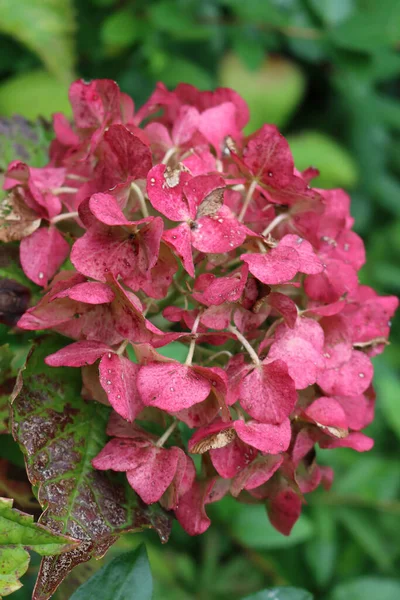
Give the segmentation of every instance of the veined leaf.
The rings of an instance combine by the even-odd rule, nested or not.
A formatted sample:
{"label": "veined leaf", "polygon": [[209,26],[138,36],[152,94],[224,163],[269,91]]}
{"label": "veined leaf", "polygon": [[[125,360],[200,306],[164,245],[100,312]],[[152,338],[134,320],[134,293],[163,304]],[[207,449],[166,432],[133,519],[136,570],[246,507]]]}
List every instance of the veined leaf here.
{"label": "veined leaf", "polygon": [[64,80],[70,80],[73,76],[74,52],[72,35],[75,30],[73,4],[72,0],[17,0],[0,0],[0,30],[16,39],[38,55],[49,70],[58,78]]}
{"label": "veined leaf", "polygon": [[28,552],[22,548],[0,548],[0,597],[7,596],[22,587],[22,584],[19,580],[28,569],[30,558]]}
{"label": "veined leaf", "polygon": [[71,596],[70,600],[89,600],[93,598],[101,598],[101,600],[151,600],[153,588],[152,576],[145,546],[143,545],[133,551],[118,556],[96,573],[86,582]]}
{"label": "veined leaf", "polygon": [[4,171],[12,160],[20,160],[28,163],[33,167],[41,167],[48,163],[48,152],[49,146],[52,136],[50,129],[46,122],[39,120],[32,123],[20,116],[16,115],[10,118],[0,118],[0,169]]}
{"label": "veined leaf", "polygon": [[44,511],[39,521],[54,531],[69,535],[81,541],[79,546],[70,552],[57,556],[43,559],[34,594],[34,600],[44,600],[50,597],[61,582],[74,566],[93,557],[100,558],[116,540],[120,533],[139,530],[145,527],[155,527],[163,542],[167,540],[170,528],[170,519],[157,507],[143,508],[130,487],[119,483],[119,479],[93,469],[91,461],[105,444],[106,438],[105,430],[109,412],[108,408],[95,402],[86,402],[80,397],[81,381],[79,372],[68,368],[51,368],[44,365],[44,357],[60,348],[65,342],[52,338],[45,338],[30,354],[17,384],[12,408],[13,434],[25,454],[28,476],[32,484],[37,486],[39,501]]}

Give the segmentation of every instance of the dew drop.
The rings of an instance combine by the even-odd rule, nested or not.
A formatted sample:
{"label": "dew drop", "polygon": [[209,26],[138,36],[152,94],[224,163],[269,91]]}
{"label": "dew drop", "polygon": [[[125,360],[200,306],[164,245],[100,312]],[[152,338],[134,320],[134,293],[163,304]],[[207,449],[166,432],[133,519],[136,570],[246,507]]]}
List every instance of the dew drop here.
{"label": "dew drop", "polygon": [[348,252],[347,251],[349,250],[349,244],[347,243],[345,243],[343,247],[344,251]]}
{"label": "dew drop", "polygon": [[112,370],[111,372],[111,369],[108,369],[108,373],[111,374]]}
{"label": "dew drop", "polygon": [[111,385],[111,381],[109,380],[107,380],[107,385]]}
{"label": "dew drop", "polygon": [[38,277],[40,280],[44,278],[44,274],[43,272],[39,272]]}
{"label": "dew drop", "polygon": [[151,178],[150,181],[151,185],[154,185],[155,183],[155,178]]}
{"label": "dew drop", "polygon": [[119,399],[121,399],[121,395],[118,394],[117,397]]}
{"label": "dew drop", "polygon": [[111,359],[111,353],[108,353],[108,358]]}
{"label": "dew drop", "polygon": [[170,391],[173,392],[175,391],[174,387],[170,387]]}
{"label": "dew drop", "polygon": [[268,171],[268,177],[273,177],[273,175],[272,171]]}
{"label": "dew drop", "polygon": [[366,377],[365,376],[365,374],[363,373],[359,373],[359,377],[362,378]]}
{"label": "dew drop", "polygon": [[178,236],[174,235],[173,234],[172,239],[176,240],[174,239],[177,239],[177,237]]}
{"label": "dew drop", "polygon": [[390,328],[392,325],[392,321],[389,320],[387,324]]}
{"label": "dew drop", "polygon": [[218,218],[218,220],[216,220],[220,223],[223,223],[223,219],[222,218]]}
{"label": "dew drop", "polygon": [[328,353],[324,353],[324,357],[329,358],[332,356]]}

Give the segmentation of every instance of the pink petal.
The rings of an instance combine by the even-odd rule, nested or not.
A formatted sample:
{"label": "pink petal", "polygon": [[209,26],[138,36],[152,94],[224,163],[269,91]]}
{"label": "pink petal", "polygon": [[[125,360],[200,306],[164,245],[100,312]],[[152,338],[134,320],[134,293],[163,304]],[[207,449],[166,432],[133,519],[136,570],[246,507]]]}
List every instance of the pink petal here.
{"label": "pink petal", "polygon": [[228,304],[223,304],[219,306],[212,306],[206,309],[202,314],[201,319],[201,323],[207,327],[212,329],[221,330],[226,329],[229,325],[231,321],[232,306]]}
{"label": "pink petal", "polygon": [[79,341],[71,344],[61,349],[57,352],[46,357],[45,360],[46,364],[55,367],[65,366],[78,367],[92,364],[107,352],[110,352],[110,347],[101,342],[91,341]]}
{"label": "pink petal", "polygon": [[48,282],[55,274],[69,254],[70,247],[61,234],[54,226],[49,228],[41,228],[22,240],[20,244],[20,257],[22,268],[27,277],[39,286],[46,287]]}
{"label": "pink petal", "polygon": [[356,430],[362,429],[369,424],[368,403],[366,397],[362,394],[355,396],[336,396],[335,398],[340,404],[343,409],[347,419],[349,429]]}
{"label": "pink petal", "polygon": [[223,203],[225,184],[224,180],[220,175],[208,174],[194,177],[185,184],[184,191],[185,196],[188,202],[191,214],[196,216],[196,220],[206,215],[212,216],[216,214],[221,207]]}
{"label": "pink petal", "polygon": [[195,481],[189,491],[181,497],[177,508],[175,514],[178,520],[181,525],[189,535],[199,535],[207,530],[211,523],[205,511],[205,501],[207,497],[211,492],[215,484],[215,479],[202,482]]}
{"label": "pink petal", "polygon": [[192,243],[195,248],[201,252],[210,253],[220,253],[229,252],[240,246],[246,238],[248,229],[240,223],[227,206],[222,206],[215,216],[205,216],[197,219],[193,226],[192,233]]}
{"label": "pink petal", "polygon": [[199,130],[214,148],[220,157],[225,139],[228,135],[236,138],[241,134],[237,127],[236,120],[236,108],[234,104],[230,102],[223,102],[222,104],[206,110],[201,114],[198,126]]}
{"label": "pink petal", "polygon": [[352,352],[351,331],[344,317],[340,315],[334,315],[336,316],[321,318],[320,323],[324,331],[324,336],[325,340],[324,347],[325,366],[328,369],[339,367],[350,359]]}
{"label": "pink petal", "polygon": [[113,226],[120,225],[129,225],[130,223],[126,218],[115,198],[111,194],[101,193],[97,193],[92,196],[89,201],[89,207],[93,215],[101,222],[107,225]]}
{"label": "pink petal", "polygon": [[189,106],[182,106],[172,128],[172,138],[175,146],[180,146],[189,142],[197,129],[199,120],[199,113],[196,108]]}
{"label": "pink petal", "polygon": [[291,413],[297,401],[297,395],[294,383],[288,372],[288,366],[281,360],[277,360],[267,364],[263,364],[256,368],[242,380],[240,388],[240,402],[245,411],[249,413],[253,418],[263,423],[267,423],[278,424],[285,420]]}
{"label": "pink petal", "polygon": [[139,365],[132,362],[127,358],[108,352],[102,358],[99,365],[100,383],[107,395],[109,401],[114,410],[125,419],[131,422],[134,420],[144,407],[139,394],[136,383]]}
{"label": "pink petal", "polygon": [[[235,272],[226,277],[214,278],[213,279],[206,288],[203,293],[193,293],[193,298],[201,302],[207,306],[216,305],[220,305],[226,302],[235,302],[241,297],[246,283],[248,270],[247,265],[243,265],[243,267]],[[200,276],[201,277],[208,276],[208,273]]]}
{"label": "pink petal", "polygon": [[104,80],[95,80],[89,83],[79,80],[72,83],[69,90],[69,98],[73,110],[75,123],[78,128],[87,129],[93,129],[98,127],[108,118],[116,114],[119,108],[119,89],[115,81],[103,79]]}
{"label": "pink petal", "polygon": [[298,253],[300,265],[299,266],[299,271],[308,274],[317,274],[323,271],[323,265],[321,261],[315,253],[311,243],[296,235],[290,234],[284,236],[279,243],[279,247],[285,246],[293,248]]}
{"label": "pink petal", "polygon": [[206,399],[210,391],[212,386],[211,382],[195,373],[191,367],[179,363],[171,362],[169,363],[151,363],[141,367],[138,376],[137,384],[143,403],[148,406],[154,406],[170,412],[176,412],[187,408]]}
{"label": "pink petal", "polygon": [[313,300],[323,303],[333,303],[340,299],[343,294],[352,292],[357,287],[358,281],[357,274],[353,267],[338,260],[332,259],[325,259],[326,266],[323,272],[316,275],[308,275],[305,280],[304,287],[307,295]]}
{"label": "pink petal", "polygon": [[217,448],[227,446],[236,435],[232,427],[232,423],[218,420],[214,422],[198,429],[189,440],[188,445],[188,452],[201,454],[213,447]]}
{"label": "pink petal", "polygon": [[106,304],[112,302],[115,296],[112,290],[106,285],[102,283],[88,281],[90,282],[81,283],[53,295],[52,299],[63,298],[69,297],[72,300],[89,304]]}
{"label": "pink petal", "polygon": [[210,457],[213,465],[218,474],[223,478],[230,479],[236,476],[238,472],[247,467],[254,459],[257,453],[254,449],[236,438],[228,445],[224,447],[210,450]]}
{"label": "pink petal", "polygon": [[271,292],[267,298],[267,302],[269,306],[270,306],[282,315],[287,326],[294,329],[297,320],[298,312],[297,307],[294,301],[286,295],[279,292]]}
{"label": "pink petal", "polygon": [[191,232],[187,223],[183,223],[172,229],[164,231],[162,238],[175,252],[179,258],[180,258],[185,269],[191,277],[194,277],[194,269],[191,245]]}
{"label": "pink petal", "polygon": [[302,318],[298,318],[297,323],[294,329],[290,329],[284,324],[278,326],[275,332],[274,341],[268,353],[268,361],[279,359],[283,360],[287,364],[290,377],[294,380],[296,389],[303,389],[315,383],[319,375],[325,364],[324,358],[322,355],[324,339],[323,330],[317,322],[311,319]]}
{"label": "pink petal", "polygon": [[304,412],[307,417],[318,425],[321,425],[330,428],[335,428],[347,430],[348,425],[346,415],[339,402],[333,398],[325,397],[320,397],[313,402],[306,408]]}
{"label": "pink petal", "polygon": [[110,126],[104,134],[103,140],[101,144],[102,158],[100,162],[100,166],[103,170],[103,178],[109,182],[109,187],[128,181],[139,179],[145,179],[152,166],[152,159],[151,152],[147,145],[124,126],[119,124],[115,124]]}
{"label": "pink petal", "polygon": [[234,422],[234,426],[239,438],[244,442],[257,449],[269,454],[278,454],[285,451],[289,447],[291,435],[291,428],[289,419],[285,419],[280,425],[275,425],[260,423],[253,421],[246,422],[239,420]]}
{"label": "pink petal", "polygon": [[149,199],[153,207],[172,221],[184,221],[191,218],[188,206],[183,197],[183,191],[185,183],[190,180],[192,176],[187,171],[176,169],[173,171],[162,164],[158,164],[149,171],[147,178],[147,191]]}
{"label": "pink petal", "polygon": [[289,487],[282,489],[275,495],[271,499],[268,506],[268,513],[271,523],[278,531],[284,535],[289,535],[294,525],[300,516],[302,503],[300,496],[295,491]]}
{"label": "pink petal", "polygon": [[282,247],[278,246],[265,254],[243,254],[240,258],[248,264],[250,272],[261,282],[272,285],[288,282],[295,276],[299,269],[300,264],[299,257],[296,251],[289,247]]}
{"label": "pink petal", "polygon": [[[243,489],[249,490],[256,488],[262,485],[271,478],[273,474],[277,471],[283,461],[283,457],[278,455],[270,455],[264,456],[260,455],[254,460],[238,473],[235,475],[230,487],[231,494],[236,498]],[[214,460],[213,463],[215,467]]]}
{"label": "pink petal", "polygon": [[373,439],[359,432],[352,432],[346,437],[341,439],[333,438],[328,438],[319,444],[323,448],[331,448],[329,449],[344,447],[353,449],[359,452],[363,452],[368,451],[373,447],[374,443]]}
{"label": "pink petal", "polygon": [[317,380],[318,385],[322,388],[325,393],[331,395],[356,396],[363,393],[370,385],[373,375],[373,367],[370,360],[367,355],[359,351],[353,351],[350,360],[341,366],[332,369],[328,369],[320,373]]}

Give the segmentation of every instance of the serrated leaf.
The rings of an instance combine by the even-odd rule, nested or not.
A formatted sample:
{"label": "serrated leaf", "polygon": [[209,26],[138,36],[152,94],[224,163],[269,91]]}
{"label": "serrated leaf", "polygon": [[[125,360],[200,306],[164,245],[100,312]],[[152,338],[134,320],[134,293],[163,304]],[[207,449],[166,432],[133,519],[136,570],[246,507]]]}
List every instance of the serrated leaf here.
{"label": "serrated leaf", "polygon": [[50,142],[53,137],[48,124],[44,121],[39,119],[35,122],[31,123],[21,116],[17,115],[10,118],[0,118],[0,171],[6,169],[9,163],[13,160],[20,160],[27,163],[33,167],[41,167],[48,163],[48,151]]}
{"label": "serrated leaf", "polygon": [[22,548],[0,548],[0,598],[7,596],[19,589],[23,584],[18,580],[24,575],[28,568],[30,560],[29,553]]}
{"label": "serrated leaf", "polygon": [[71,596],[70,600],[90,600],[93,598],[101,598],[101,600],[151,600],[152,596],[153,588],[152,576],[145,546],[143,545],[132,552],[126,553],[118,556],[96,573],[86,582]]}
{"label": "serrated leaf", "polygon": [[290,536],[284,536],[273,527],[270,523],[264,506],[258,505],[241,505],[236,515],[231,528],[233,535],[243,544],[252,548],[263,549],[270,549],[287,548],[305,541],[311,537],[313,533],[312,523],[303,514],[293,528]]}
{"label": "serrated leaf", "polygon": [[38,55],[49,70],[57,77],[62,80],[69,80],[73,79],[74,54],[73,33],[75,29],[73,4],[72,0],[17,0],[0,0],[0,30],[16,39]]}
{"label": "serrated leaf", "polygon": [[388,579],[377,577],[363,577],[346,583],[340,584],[334,589],[329,600],[394,600],[400,597],[400,581],[393,579]]}
{"label": "serrated leaf", "polygon": [[291,587],[276,587],[264,590],[252,595],[245,598],[242,600],[313,600],[313,597],[308,591],[297,588]]}
{"label": "serrated leaf", "polygon": [[13,500],[6,498],[0,498],[0,547],[5,547],[22,548],[34,550],[43,556],[57,554],[76,546],[75,540],[60,534],[56,534],[51,531],[46,529],[42,524],[34,523],[33,516],[19,511],[13,508]]}
{"label": "serrated leaf", "polygon": [[119,479],[93,469],[91,461],[104,446],[107,438],[105,432],[109,411],[107,407],[91,401],[86,402],[80,397],[81,381],[79,372],[66,368],[51,368],[44,365],[44,357],[62,347],[65,341],[53,338],[46,338],[33,349],[19,378],[12,407],[13,435],[22,447],[26,460],[28,477],[38,490],[38,499],[44,510],[40,521],[54,531],[70,535],[80,541],[80,545],[72,551],[59,556],[43,559],[34,594],[34,600],[45,600],[50,597],[61,582],[74,566],[93,557],[100,558],[116,540],[120,533],[150,527],[156,528],[163,542],[168,539],[171,520],[157,507],[143,508],[129,486],[119,483]]}

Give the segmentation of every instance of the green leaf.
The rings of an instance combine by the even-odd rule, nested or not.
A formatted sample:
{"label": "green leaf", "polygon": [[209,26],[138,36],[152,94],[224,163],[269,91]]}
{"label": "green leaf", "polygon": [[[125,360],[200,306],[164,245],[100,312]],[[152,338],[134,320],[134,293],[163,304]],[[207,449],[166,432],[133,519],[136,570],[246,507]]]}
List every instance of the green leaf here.
{"label": "green leaf", "polygon": [[172,37],[178,40],[204,40],[208,41],[212,32],[212,27],[198,22],[195,17],[192,10],[184,10],[184,5],[177,7],[177,3],[172,0],[160,0],[150,5],[149,12],[149,16],[152,27],[158,31],[167,33]]}
{"label": "green leaf", "polygon": [[331,31],[331,38],[333,42],[340,46],[354,50],[372,52],[379,48],[391,46],[399,41],[400,3],[396,0],[381,0],[378,2],[374,1],[362,10],[360,10],[341,23]]}
{"label": "green leaf", "polygon": [[14,160],[21,160],[33,167],[42,167],[48,163],[48,151],[52,135],[48,124],[41,120],[32,123],[28,121],[23,117],[14,115],[12,118],[0,118],[0,170],[5,170],[10,162]]}
{"label": "green leaf", "polygon": [[241,505],[240,508],[234,518],[231,528],[232,534],[243,544],[252,548],[261,549],[270,549],[287,548],[303,542],[311,538],[313,534],[313,529],[312,524],[306,516],[302,515],[293,528],[290,536],[285,536],[276,530],[269,522],[264,506],[256,505]]}
{"label": "green leaf", "polygon": [[223,3],[232,10],[239,19],[256,23],[260,22],[269,24],[273,26],[282,26],[287,24],[288,18],[284,11],[277,7],[275,2],[268,0],[246,0],[245,2],[241,0],[223,0]]}
{"label": "green leaf", "polygon": [[276,587],[272,588],[266,589],[255,594],[247,597],[242,600],[313,600],[313,597],[308,591],[297,588],[291,587]]}
{"label": "green leaf", "polygon": [[320,586],[325,586],[332,576],[334,572],[338,546],[337,541],[335,517],[331,507],[315,506],[312,510],[311,518],[315,529],[315,535],[307,544],[305,548],[305,558],[313,574],[316,583]]}
{"label": "green leaf", "polygon": [[145,546],[143,545],[132,552],[126,553],[118,556],[96,573],[86,582],[71,596],[70,600],[90,600],[97,598],[103,600],[151,600],[153,589],[152,577]]}
{"label": "green leaf", "polygon": [[329,25],[333,25],[338,23],[349,17],[354,13],[356,7],[354,0],[308,0],[310,5],[325,24]]}
{"label": "green leaf", "polygon": [[0,548],[0,597],[7,596],[12,593],[21,588],[22,584],[19,580],[21,576],[25,574],[28,568],[30,560],[29,553],[22,548]]}
{"label": "green leaf", "polygon": [[38,55],[49,70],[59,79],[68,81],[73,78],[74,54],[73,33],[75,29],[73,4],[72,0],[17,0],[0,0],[0,30],[16,39]]}
{"label": "green leaf", "polygon": [[205,90],[214,87],[212,78],[208,71],[196,64],[186,59],[179,56],[172,56],[167,59],[166,63],[155,75],[169,87],[174,87],[182,82],[189,83],[197,87],[202,90]]}
{"label": "green leaf", "polygon": [[38,490],[38,499],[45,510],[39,521],[55,531],[73,536],[81,542],[77,548],[60,556],[43,558],[33,600],[47,600],[74,566],[91,558],[103,556],[121,533],[146,527],[155,527],[163,542],[169,537],[170,519],[156,505],[143,510],[136,496],[123,478],[123,485],[108,473],[94,470],[90,462],[104,446],[107,438],[105,432],[109,411],[107,407],[92,401],[85,402],[80,396],[81,379],[78,371],[65,368],[51,368],[44,365],[44,357],[65,345],[64,339],[46,338],[33,349],[19,378],[12,409],[13,417],[13,434],[25,454],[28,476],[31,482]]}
{"label": "green leaf", "polygon": [[127,8],[111,13],[103,23],[101,31],[101,38],[107,49],[112,53],[116,53],[132,45],[138,38],[140,34],[140,27],[139,23],[133,14],[131,9],[128,6]]}
{"label": "green leaf", "polygon": [[390,368],[383,357],[379,356],[374,361],[374,366],[376,375],[375,382],[380,404],[387,426],[392,429],[400,440],[400,398],[399,394],[400,386],[400,378],[394,370]]}
{"label": "green leaf", "polygon": [[331,595],[329,600],[395,600],[400,598],[400,583],[398,580],[375,577],[362,577],[349,582],[336,586]]}
{"label": "green leaf", "polygon": [[287,137],[291,150],[293,154],[296,166],[300,170],[304,170],[310,166],[314,166],[320,170],[320,176],[313,181],[313,186],[318,187],[329,188],[342,187],[347,188],[354,187],[358,178],[358,171],[357,166],[353,158],[348,151],[331,138],[324,133],[316,131],[305,131],[305,132],[292,136]]}
{"label": "green leaf", "polygon": [[0,547],[4,547],[23,548],[33,550],[42,555],[47,556],[60,553],[77,545],[73,539],[69,537],[51,532],[42,525],[34,523],[33,516],[21,512],[12,508],[13,500],[6,498],[0,498]]}

